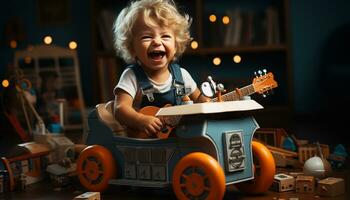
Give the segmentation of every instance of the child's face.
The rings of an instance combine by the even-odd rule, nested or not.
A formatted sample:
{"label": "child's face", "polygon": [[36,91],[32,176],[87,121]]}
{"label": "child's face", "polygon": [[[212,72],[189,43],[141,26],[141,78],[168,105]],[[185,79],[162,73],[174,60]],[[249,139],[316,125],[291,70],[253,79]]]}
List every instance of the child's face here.
{"label": "child's face", "polygon": [[161,27],[157,24],[151,27],[146,25],[146,24],[142,17],[138,17],[134,25],[133,32],[134,36],[132,42],[133,53],[143,66],[150,70],[154,71],[162,69],[165,67],[168,67],[168,65],[174,58],[176,52],[175,39],[175,35],[171,27]]}

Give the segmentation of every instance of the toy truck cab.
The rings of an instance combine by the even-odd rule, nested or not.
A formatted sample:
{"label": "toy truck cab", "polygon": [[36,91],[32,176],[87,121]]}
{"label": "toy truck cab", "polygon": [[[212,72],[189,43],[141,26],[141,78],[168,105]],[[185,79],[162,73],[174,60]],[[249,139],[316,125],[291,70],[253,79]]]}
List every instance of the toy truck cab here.
{"label": "toy truck cab", "polygon": [[253,100],[245,100],[241,101],[233,101],[184,105],[161,108],[156,116],[181,116],[180,122],[167,139],[140,139],[116,136],[111,129],[101,118],[97,108],[89,114],[89,131],[85,142],[89,146],[82,151],[79,157],[77,167],[79,180],[84,187],[91,191],[104,191],[110,184],[152,187],[172,187],[178,199],[222,199],[225,193],[226,185],[237,184],[238,188],[246,192],[258,193],[265,192],[272,183],[275,172],[274,158],[265,146],[252,140],[254,132],[258,128],[258,124],[251,115],[252,111],[263,107]]}

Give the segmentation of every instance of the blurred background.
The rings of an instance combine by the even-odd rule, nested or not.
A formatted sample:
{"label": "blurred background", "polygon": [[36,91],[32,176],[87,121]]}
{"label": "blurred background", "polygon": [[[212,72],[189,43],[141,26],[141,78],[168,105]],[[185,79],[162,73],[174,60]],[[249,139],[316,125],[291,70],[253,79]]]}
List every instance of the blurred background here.
{"label": "blurred background", "polygon": [[[272,73],[279,86],[272,91],[266,91],[263,95],[255,93],[250,96],[266,108],[262,111],[258,111],[255,116],[260,126],[270,128],[282,128],[299,138],[328,144],[332,146],[346,141],[349,98],[346,81],[350,70],[348,55],[350,28],[350,1],[342,0],[327,1],[275,0],[251,0],[223,1],[201,0],[175,0],[182,13],[187,13],[194,19],[191,29],[193,41],[178,62],[191,73],[199,86],[210,74],[217,83],[223,83],[228,91],[244,87],[253,83],[254,73],[264,69]],[[52,94],[54,98],[63,98],[70,108],[67,112],[67,124],[72,124],[71,135],[74,141],[81,142],[87,114],[95,105],[114,99],[112,91],[121,73],[127,65],[115,55],[113,44],[112,25],[116,15],[129,2],[122,0],[12,0],[1,5],[0,30],[0,43],[1,105],[2,113],[0,125],[0,145],[4,149],[21,141],[21,126],[27,132],[28,120],[24,111],[31,112],[18,95],[25,89],[29,89],[37,110],[48,126],[58,121],[57,116],[50,111],[59,108],[59,103],[51,107],[46,97]],[[19,80],[23,88],[10,87],[12,83]]]}

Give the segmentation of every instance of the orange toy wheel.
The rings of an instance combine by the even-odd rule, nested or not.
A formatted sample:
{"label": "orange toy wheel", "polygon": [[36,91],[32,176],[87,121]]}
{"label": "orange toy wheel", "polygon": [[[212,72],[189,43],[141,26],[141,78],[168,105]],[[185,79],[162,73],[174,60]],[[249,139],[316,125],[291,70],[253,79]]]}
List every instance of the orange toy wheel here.
{"label": "orange toy wheel", "polygon": [[116,172],[116,168],[113,156],[111,152],[103,146],[97,145],[93,145],[85,148],[80,154],[77,163],[77,172],[80,183],[87,189],[91,191],[101,192],[107,189],[109,180],[114,177]]}
{"label": "orange toy wheel", "polygon": [[173,189],[178,199],[183,200],[192,199],[196,199],[219,200],[223,198],[226,189],[225,184],[225,176],[223,171],[220,165],[214,158],[207,154],[199,152],[191,153],[182,158],[175,167],[173,175]]}
{"label": "orange toy wheel", "polygon": [[[274,178],[275,172],[275,164],[274,159],[271,153],[266,146],[258,142],[252,141],[252,149],[254,160],[254,178],[253,180],[237,184],[237,188],[243,192],[255,194],[260,193],[266,192],[268,190],[272,183]],[[257,163],[259,165],[255,166]]]}

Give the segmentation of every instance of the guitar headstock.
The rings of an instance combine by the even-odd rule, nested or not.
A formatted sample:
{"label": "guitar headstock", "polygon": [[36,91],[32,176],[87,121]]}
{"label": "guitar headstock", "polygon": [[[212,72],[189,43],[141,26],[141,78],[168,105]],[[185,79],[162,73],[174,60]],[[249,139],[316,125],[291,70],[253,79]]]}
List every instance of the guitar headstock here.
{"label": "guitar headstock", "polygon": [[278,85],[276,81],[274,80],[274,76],[272,72],[267,73],[267,70],[263,69],[265,70],[259,70],[258,73],[255,73],[255,77],[256,76],[253,80],[252,86],[253,85],[255,91],[260,94],[263,94],[274,88],[276,88]]}

